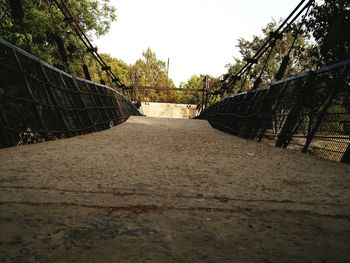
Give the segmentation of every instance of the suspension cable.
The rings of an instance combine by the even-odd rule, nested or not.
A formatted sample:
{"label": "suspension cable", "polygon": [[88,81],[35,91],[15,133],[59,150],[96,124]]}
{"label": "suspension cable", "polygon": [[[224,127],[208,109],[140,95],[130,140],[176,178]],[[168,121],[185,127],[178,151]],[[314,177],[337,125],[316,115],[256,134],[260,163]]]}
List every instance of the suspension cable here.
{"label": "suspension cable", "polygon": [[91,53],[94,58],[98,63],[101,67],[102,70],[106,72],[109,77],[111,78],[113,83],[115,83],[117,88],[124,89],[122,90],[127,89],[125,85],[120,80],[113,72],[110,67],[103,59],[97,51],[97,48],[93,46],[91,42],[80,25],[71,12],[66,4],[63,0],[52,0],[57,6],[61,11],[65,18],[67,22],[73,29],[79,38],[83,43],[87,49],[87,51]]}
{"label": "suspension cable", "polygon": [[12,18],[16,21],[17,21],[24,35],[25,41],[29,52],[32,53],[32,51],[29,38],[26,29],[24,22],[24,20],[25,14],[20,0],[10,0],[9,2]]}
{"label": "suspension cable", "polygon": [[54,20],[54,18],[51,4],[49,0],[46,0],[46,5],[47,3],[49,13],[50,15],[51,23],[54,33],[54,40],[55,40],[58,51],[59,54],[63,63],[66,67],[67,68],[65,69],[69,71],[68,63],[68,59],[64,45],[63,40],[59,37],[57,25]]}
{"label": "suspension cable", "polygon": [[[306,0],[302,0],[286,19],[282,23],[275,31],[270,33],[269,37],[252,58],[248,59],[247,63],[234,75],[227,78],[223,80],[222,89],[227,91],[230,87],[234,85],[236,81],[240,79],[240,77],[250,69],[253,65],[257,63],[262,56],[271,46],[272,42],[281,37],[291,26],[296,20],[306,9],[310,7],[314,0],[310,0],[303,6]],[[296,12],[301,8],[300,12]]]}
{"label": "suspension cable", "polygon": [[292,43],[284,57],[280,66],[275,76],[275,80],[280,80],[282,79],[287,68],[290,60],[290,53],[291,53],[298,38],[302,30],[302,28],[305,23],[306,19],[309,14],[311,8],[311,4],[310,4],[307,9],[305,13],[297,30],[295,30],[295,34],[294,34]]}
{"label": "suspension cable", "polygon": [[260,84],[262,79],[262,75],[265,70],[267,67],[268,63],[270,60],[270,58],[274,49],[276,42],[277,41],[274,41],[272,46],[271,47],[269,52],[268,55],[267,55],[262,68],[258,77],[255,81],[252,89],[254,90],[258,88]]}

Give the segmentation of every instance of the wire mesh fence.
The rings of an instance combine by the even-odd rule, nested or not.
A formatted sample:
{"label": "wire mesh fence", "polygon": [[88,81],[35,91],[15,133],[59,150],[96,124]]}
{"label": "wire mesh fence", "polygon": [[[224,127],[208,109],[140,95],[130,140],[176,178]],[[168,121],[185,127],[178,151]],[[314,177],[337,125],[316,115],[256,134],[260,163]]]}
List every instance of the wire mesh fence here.
{"label": "wire mesh fence", "polygon": [[247,139],[265,141],[280,147],[298,149],[304,152],[308,152],[328,159],[350,163],[350,93],[349,78],[350,59],[334,65],[322,68],[318,70],[305,72],[273,83],[268,87],[242,93],[226,98],[204,110],[198,118],[208,120],[213,127]]}
{"label": "wire mesh fence", "polygon": [[130,115],[140,115],[138,111],[130,101],[114,89],[82,79],[74,77],[47,64],[35,57],[0,38],[0,148],[16,145],[23,140],[24,135],[30,134],[45,140],[51,137],[67,137],[102,130],[126,121]]}

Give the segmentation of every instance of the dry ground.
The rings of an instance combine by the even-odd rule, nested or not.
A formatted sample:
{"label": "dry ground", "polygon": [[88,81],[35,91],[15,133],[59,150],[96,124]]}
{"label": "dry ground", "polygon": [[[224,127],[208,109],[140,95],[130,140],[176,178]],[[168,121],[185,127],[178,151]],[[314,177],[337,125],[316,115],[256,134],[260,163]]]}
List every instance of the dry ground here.
{"label": "dry ground", "polygon": [[0,150],[0,261],[11,262],[29,261],[34,262],[202,262],[350,262],[350,166],[241,139],[215,130],[205,121],[132,117],[124,124],[102,132],[33,145],[21,146]]}

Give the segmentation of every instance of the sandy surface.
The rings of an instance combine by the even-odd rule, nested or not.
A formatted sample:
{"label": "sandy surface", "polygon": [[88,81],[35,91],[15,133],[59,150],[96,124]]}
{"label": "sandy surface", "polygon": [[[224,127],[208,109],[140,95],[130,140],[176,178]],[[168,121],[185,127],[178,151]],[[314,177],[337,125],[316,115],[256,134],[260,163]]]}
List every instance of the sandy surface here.
{"label": "sandy surface", "polygon": [[23,261],[40,262],[258,262],[350,262],[350,166],[237,138],[211,128],[205,120],[184,120],[132,117],[124,124],[102,132],[33,145],[27,145],[0,150],[0,261],[13,262]]}

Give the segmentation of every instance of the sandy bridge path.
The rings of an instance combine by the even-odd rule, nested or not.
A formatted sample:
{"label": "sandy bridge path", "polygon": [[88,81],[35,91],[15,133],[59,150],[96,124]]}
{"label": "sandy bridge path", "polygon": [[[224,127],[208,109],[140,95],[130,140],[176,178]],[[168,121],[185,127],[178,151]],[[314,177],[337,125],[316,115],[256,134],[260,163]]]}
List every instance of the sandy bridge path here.
{"label": "sandy bridge path", "polygon": [[317,158],[292,151],[288,151],[234,137],[211,128],[206,121],[132,117],[124,124],[102,132],[44,143],[0,150],[0,261],[13,262],[23,261],[38,262],[206,262],[350,262],[350,166]]}

